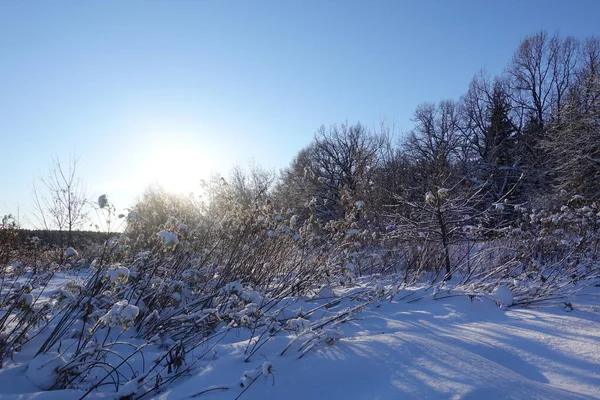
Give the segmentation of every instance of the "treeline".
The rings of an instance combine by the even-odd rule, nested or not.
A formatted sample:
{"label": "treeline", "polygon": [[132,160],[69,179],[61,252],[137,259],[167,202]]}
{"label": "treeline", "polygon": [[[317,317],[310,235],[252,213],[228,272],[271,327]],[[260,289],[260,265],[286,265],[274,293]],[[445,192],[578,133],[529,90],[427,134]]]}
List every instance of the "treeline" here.
{"label": "treeline", "polygon": [[[163,225],[172,214],[191,222],[202,214],[218,220],[232,210],[232,202],[241,207],[255,207],[266,202],[276,209],[298,211],[301,220],[316,219],[323,222],[351,218],[382,233],[407,225],[420,234],[432,226],[448,235],[474,226],[488,232],[517,221],[514,206],[549,209],[564,204],[575,195],[591,204],[600,198],[600,42],[598,37],[579,39],[540,32],[523,40],[501,75],[492,77],[482,71],[475,76],[461,98],[420,104],[413,114],[414,128],[402,137],[395,137],[390,127],[383,125],[378,129],[372,129],[358,123],[322,127],[308,146],[299,152],[289,166],[279,174],[254,166],[248,169],[236,168],[229,178],[209,182],[206,187],[206,208],[201,213],[195,200],[170,196],[156,188],[148,190],[134,209],[152,226]],[[490,211],[504,210],[500,218]]]}
{"label": "treeline", "polygon": [[7,266],[10,261],[34,252],[43,252],[46,250],[59,250],[58,259],[62,260],[64,254],[62,253],[68,245],[80,249],[88,248],[96,245],[101,245],[113,235],[107,232],[89,231],[75,231],[47,230],[43,229],[35,230],[24,229],[20,228],[17,222],[10,216],[4,216],[0,221],[0,265]]}
{"label": "treeline", "polygon": [[407,202],[423,202],[428,192],[435,194],[443,187],[466,199],[478,191],[481,209],[502,200],[539,207],[557,204],[573,195],[581,195],[589,201],[596,201],[600,194],[600,44],[598,37],[581,40],[541,32],[524,39],[501,75],[492,78],[483,71],[474,77],[465,94],[458,99],[422,104],[416,108],[413,119],[415,126],[401,141],[394,141],[384,126],[377,133],[359,124],[321,128],[312,143],[298,154],[275,188],[275,199],[285,207],[294,207],[311,201],[315,202],[315,216],[324,219],[343,217],[347,209],[347,199],[364,200],[374,219],[389,206],[394,204],[393,213],[408,214]]}
{"label": "treeline", "polygon": [[[67,238],[68,232],[56,230],[40,230],[18,229],[16,230],[20,243],[24,245],[39,241],[39,245],[43,247],[64,247],[67,243]],[[70,233],[70,246],[77,248],[83,248],[90,245],[101,244],[109,238],[111,234],[105,232],[91,231],[84,231],[78,230]]]}

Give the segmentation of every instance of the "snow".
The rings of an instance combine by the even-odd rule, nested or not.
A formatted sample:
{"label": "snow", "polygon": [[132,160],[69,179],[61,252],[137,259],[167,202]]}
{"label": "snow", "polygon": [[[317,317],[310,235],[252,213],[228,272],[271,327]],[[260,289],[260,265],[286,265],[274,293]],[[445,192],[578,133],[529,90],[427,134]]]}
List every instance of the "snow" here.
{"label": "snow", "polygon": [[243,292],[243,288],[241,283],[237,281],[233,282],[231,282],[226,285],[224,289],[226,293],[236,293],[240,294]]}
{"label": "snow", "polygon": [[65,251],[64,253],[65,257],[70,257],[79,255],[78,254],[78,253],[74,248],[70,247],[68,247]]}
{"label": "snow", "polygon": [[66,360],[58,353],[53,352],[51,353],[43,354],[39,355],[30,361],[27,367],[26,375],[29,380],[40,389],[45,390],[49,390],[56,384],[58,377],[58,372],[55,370],[67,364]]}
{"label": "snow", "polygon": [[323,286],[325,287],[321,288],[317,296],[319,298],[330,298],[335,297],[335,295],[331,287],[327,286]]}
{"label": "snow", "polygon": [[[558,309],[519,309],[503,311],[490,301],[476,301],[460,298],[445,300],[425,300],[412,304],[399,302],[387,303],[362,313],[360,319],[343,326],[344,336],[327,333],[337,340],[331,345],[316,348],[300,360],[296,347],[280,357],[280,351],[286,341],[277,339],[265,346],[263,353],[277,368],[273,373],[275,384],[259,378],[242,397],[249,400],[280,399],[377,399],[527,399],[531,398],[551,400],[596,398],[600,392],[600,333],[595,326],[600,320],[598,311],[575,311],[568,313]],[[206,394],[206,399],[233,399],[242,389],[234,389],[237,375],[246,384],[256,375],[256,370],[247,371],[247,364],[240,360],[242,342],[220,346],[218,353],[223,355],[188,381],[168,391],[163,398],[185,398],[213,385],[230,387],[238,392],[217,391]]]}
{"label": "snow", "polygon": [[33,294],[29,293],[23,295],[23,300],[25,304],[25,305],[30,306],[32,305],[34,301],[34,297]]}
{"label": "snow", "polygon": [[107,275],[112,283],[123,282],[121,283],[126,283],[130,275],[130,271],[129,269],[118,264],[117,264],[107,271]]}
{"label": "snow", "polygon": [[242,299],[248,302],[256,304],[261,304],[263,301],[263,297],[256,291],[248,289],[246,289],[242,291],[241,296]]}
{"label": "snow", "polygon": [[107,195],[105,194],[104,194],[98,197],[98,204],[100,208],[104,208],[108,203]]}
{"label": "snow", "polygon": [[512,293],[511,293],[510,289],[505,286],[498,286],[493,290],[492,294],[492,298],[500,303],[506,307],[510,307],[513,303],[514,302]]}
{"label": "snow", "polygon": [[432,192],[427,192],[425,197],[425,201],[428,203],[434,203],[435,201],[435,197]]}
{"label": "snow", "polygon": [[262,366],[262,373],[265,377],[269,375],[273,372],[273,366],[271,362],[267,361],[265,361]]}
{"label": "snow", "polygon": [[[501,399],[575,399],[598,398],[600,388],[600,288],[594,287],[569,299],[572,308],[553,306],[532,308],[506,307],[513,304],[513,296],[508,286],[498,286],[492,291],[472,298],[455,290],[449,297],[445,288],[436,289],[436,295],[428,288],[396,287],[393,298],[368,305],[345,323],[337,323],[335,318],[358,304],[349,295],[357,296],[366,286],[363,280],[350,288],[336,288],[337,298],[289,298],[281,302],[281,324],[255,355],[245,362],[250,329],[236,328],[208,345],[211,356],[199,360],[200,348],[187,362],[198,362],[190,372],[147,398],[164,399],[185,399],[203,392],[199,399],[222,400],[236,398],[245,389],[242,400],[293,399]],[[52,351],[33,358],[36,347],[14,353],[0,370],[0,398],[11,400],[38,400],[79,399],[86,393],[75,389],[48,391],[58,380],[57,368],[67,365],[64,356]],[[117,394],[113,385],[105,385],[102,393],[93,393],[88,397],[112,399],[143,393],[142,386],[154,384],[140,379],[145,371],[142,366],[176,343],[173,338],[156,335],[149,341],[154,343],[143,350],[145,360],[132,361],[133,372],[126,369]],[[110,307],[100,321],[115,327],[110,337],[140,345],[126,335],[134,332],[132,323],[141,311],[123,299]],[[268,296],[232,281],[223,292],[250,302],[241,313],[258,309],[255,303]],[[211,309],[173,320],[178,323],[193,322],[212,314]],[[89,357],[102,352],[104,335],[87,345]],[[54,291],[74,278],[59,272],[48,292]],[[62,349],[68,349],[76,340],[64,339]],[[123,335],[117,326],[129,328]],[[333,321],[323,327],[319,326],[325,321]],[[46,338],[40,337],[37,346]]]}
{"label": "snow", "polygon": [[309,329],[311,324],[309,320],[302,318],[298,317],[300,318],[296,318],[288,320],[287,327],[297,332],[305,331],[305,330]]}
{"label": "snow", "polygon": [[336,329],[326,329],[324,335],[324,339],[327,344],[332,345],[334,344],[342,338],[343,338],[343,334],[340,330]]}
{"label": "snow", "polygon": [[139,380],[139,378],[134,378],[121,387],[115,396],[118,399],[128,396],[131,396],[137,394],[138,390]]}
{"label": "snow", "polygon": [[163,230],[157,233],[162,238],[163,244],[167,247],[176,246],[179,242],[179,240],[176,234],[168,231]]}
{"label": "snow", "polygon": [[128,304],[128,300],[123,300],[114,304],[112,308],[104,315],[99,320],[108,326],[113,327],[121,326],[125,329],[129,328],[132,326],[135,319],[139,313],[139,308],[136,306]]}
{"label": "snow", "polygon": [[251,370],[245,371],[242,377],[239,382],[241,387],[244,388],[250,386],[261,374],[261,370],[257,369],[253,370]]}

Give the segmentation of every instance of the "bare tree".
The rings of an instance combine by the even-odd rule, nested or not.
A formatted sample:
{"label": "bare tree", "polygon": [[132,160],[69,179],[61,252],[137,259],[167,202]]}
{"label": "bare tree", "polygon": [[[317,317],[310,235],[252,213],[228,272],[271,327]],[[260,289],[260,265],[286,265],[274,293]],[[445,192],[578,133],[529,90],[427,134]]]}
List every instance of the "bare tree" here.
{"label": "bare tree", "polygon": [[598,200],[600,196],[600,133],[600,40],[596,38],[590,38],[584,44],[581,65],[577,72],[577,76],[572,84],[564,105],[561,118],[554,119],[548,127],[548,136],[540,142],[541,147],[548,153],[554,162],[551,170],[556,186],[559,191],[565,190],[568,195],[583,195],[590,200]]}
{"label": "bare tree", "polygon": [[544,141],[551,140],[552,131],[549,127],[560,123],[564,116],[570,91],[574,82],[581,54],[579,41],[572,37],[561,38],[558,34],[548,35],[544,30],[536,34],[527,37],[521,42],[504,74],[508,89],[506,93],[511,104],[512,113],[518,113],[519,117],[513,119],[519,122],[517,131],[518,141],[518,149],[522,154],[524,176],[523,185],[530,194],[539,199],[553,193],[549,189],[554,178],[552,174],[556,166],[556,161],[548,152],[546,147],[540,144]]}
{"label": "bare tree", "polygon": [[391,217],[399,227],[392,236],[402,236],[409,241],[421,236],[428,238],[432,235],[431,243],[440,244],[443,256],[441,260],[445,269],[445,279],[451,278],[452,273],[450,257],[450,240],[454,235],[454,231],[451,227],[452,222],[448,220],[449,214],[447,198],[448,193],[447,184],[456,192],[460,192],[460,184],[464,179],[459,176],[465,173],[464,139],[460,126],[459,104],[449,99],[438,104],[426,103],[419,106],[415,112],[414,120],[417,125],[404,144],[404,149],[413,168],[414,178],[412,188],[396,196],[397,208],[404,208],[404,212],[397,212]]}
{"label": "bare tree", "polygon": [[160,185],[150,185],[145,189],[143,193],[129,210],[129,214],[127,218],[127,225],[125,231],[132,236],[140,239],[147,240],[152,237],[167,224],[171,217],[175,218],[179,222],[189,225],[191,228],[197,226],[201,221],[204,208],[195,202],[196,199],[192,196],[174,194],[167,191]]}
{"label": "bare tree", "polygon": [[514,55],[507,72],[511,79],[514,91],[514,101],[522,107],[525,111],[533,114],[543,131],[545,121],[549,120],[552,114],[556,118],[560,119],[561,111],[564,104],[564,99],[574,74],[578,58],[579,41],[572,37],[560,38],[556,34],[550,37],[544,30],[534,35],[526,37],[522,42]]}
{"label": "bare tree", "polygon": [[420,182],[419,195],[423,195],[428,191],[441,187],[443,182],[447,182],[450,177],[455,176],[458,180],[458,173],[464,174],[466,169],[466,158],[464,152],[464,137],[459,127],[459,109],[457,101],[447,100],[438,104],[426,103],[419,106],[415,112],[414,120],[416,125],[404,145],[404,150],[411,161],[419,170],[418,175]]}
{"label": "bare tree", "polygon": [[300,196],[288,204],[304,205],[312,200],[317,217],[324,220],[339,219],[345,217],[347,202],[353,199],[364,200],[364,196],[369,192],[383,144],[382,137],[373,133],[359,123],[353,125],[344,124],[340,126],[332,126],[328,129],[321,127],[317,133],[311,145],[301,151],[287,170],[283,172],[281,181],[277,190],[278,198],[291,200],[295,199],[286,193],[294,192]]}
{"label": "bare tree", "polygon": [[[85,210],[87,198],[84,185],[80,178],[76,175],[78,160],[74,155],[65,167],[57,157],[53,158],[48,175],[39,179],[42,186],[42,192],[34,182],[33,190],[34,214],[38,225],[47,230],[55,229],[61,232],[61,246],[65,244],[68,246],[72,246],[72,232],[80,228],[87,217]],[[64,243],[62,232],[66,232],[66,243]]]}
{"label": "bare tree", "polygon": [[581,104],[582,110],[587,113],[599,115],[600,109],[600,83],[599,79],[600,73],[600,37],[590,37],[584,43],[582,47],[580,66],[577,72],[576,87]]}
{"label": "bare tree", "polygon": [[230,174],[229,183],[232,187],[233,193],[237,201],[244,206],[248,207],[253,204],[260,201],[265,201],[270,193],[276,178],[275,171],[265,169],[252,161],[246,169],[239,166],[234,167]]}
{"label": "bare tree", "polygon": [[[495,201],[521,177],[523,159],[518,147],[521,138],[518,124],[514,120],[516,115],[508,93],[509,89],[505,80],[497,79],[492,82],[485,74],[479,74],[472,80],[468,92],[461,100],[461,128],[469,143],[471,166],[474,177],[481,182],[486,181],[489,185],[487,192],[491,197],[490,201]],[[513,196],[518,193],[515,189]]]}

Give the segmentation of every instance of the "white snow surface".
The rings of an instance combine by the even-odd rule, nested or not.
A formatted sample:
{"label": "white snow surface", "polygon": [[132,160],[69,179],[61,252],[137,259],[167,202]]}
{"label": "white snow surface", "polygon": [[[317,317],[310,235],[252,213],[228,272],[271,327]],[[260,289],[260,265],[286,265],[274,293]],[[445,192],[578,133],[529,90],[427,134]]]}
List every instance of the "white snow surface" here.
{"label": "white snow surface", "polygon": [[[58,376],[56,369],[63,366],[68,362],[58,353],[51,352],[46,354],[41,354],[30,361],[25,374],[34,385],[43,390],[49,390],[53,387],[57,380]],[[7,386],[10,382],[6,382]]]}
{"label": "white snow surface", "polygon": [[317,297],[320,298],[330,298],[335,297],[335,294],[331,287],[327,286],[325,286],[319,290]]}
{"label": "white snow surface", "polygon": [[506,307],[510,307],[514,302],[512,294],[509,288],[505,286],[497,286],[492,293],[492,298],[500,303]]}
{"label": "white snow surface", "polygon": [[[409,302],[406,296],[417,289],[403,289],[393,299],[369,306],[349,322],[324,331],[323,341],[302,357],[301,339],[289,345],[295,338],[316,336],[315,321],[334,312],[322,306],[331,300],[306,299],[288,303],[286,310],[303,309],[309,317],[292,317],[287,321],[300,331],[282,331],[267,342],[248,362],[244,362],[250,329],[242,328],[230,331],[223,341],[214,344],[214,355],[198,363],[190,373],[149,398],[171,400],[194,398],[216,400],[236,398],[244,389],[240,385],[240,377],[248,384],[255,380],[242,396],[241,400],[292,399],[585,399],[600,398],[600,288],[591,288],[571,299],[572,312],[556,305],[532,308],[500,308],[496,302],[505,288],[499,286],[494,294],[471,299],[466,296],[439,297],[426,296],[419,301]],[[33,358],[35,348],[25,349],[6,360],[0,372],[0,400],[43,400],[78,399],[85,393],[75,389],[47,391],[56,381],[55,368],[64,365],[65,360],[55,352]],[[119,326],[137,317],[137,309],[123,301],[109,312]],[[131,375],[129,383],[121,387],[121,394],[137,392],[137,380]],[[91,393],[87,398],[115,399],[115,392]],[[339,291],[340,309],[354,306]],[[159,350],[154,346],[147,347],[146,359],[153,359]],[[58,274],[57,282],[63,283],[68,280]],[[141,373],[141,363],[133,367]],[[192,396],[211,388],[197,397]]]}
{"label": "white snow surface", "polygon": [[[342,327],[344,335],[332,345],[319,347],[299,360],[297,347],[280,357],[279,353],[289,341],[279,337],[267,345],[262,353],[274,364],[275,386],[270,380],[260,379],[241,397],[247,399],[551,399],[587,399],[600,397],[600,331],[597,327],[600,320],[600,307],[586,308],[567,312],[559,308],[521,309],[500,310],[492,301],[471,301],[462,298],[445,301],[424,300],[413,304],[400,303],[384,303],[378,308],[372,308],[362,313],[360,320]],[[183,399],[213,385],[233,387],[228,391],[216,391],[201,395],[207,399],[231,399],[240,392],[234,384],[248,367],[243,361],[244,340],[221,346],[217,352],[221,357],[198,372],[195,376],[158,397],[162,399]],[[250,365],[262,365],[259,356]]]}

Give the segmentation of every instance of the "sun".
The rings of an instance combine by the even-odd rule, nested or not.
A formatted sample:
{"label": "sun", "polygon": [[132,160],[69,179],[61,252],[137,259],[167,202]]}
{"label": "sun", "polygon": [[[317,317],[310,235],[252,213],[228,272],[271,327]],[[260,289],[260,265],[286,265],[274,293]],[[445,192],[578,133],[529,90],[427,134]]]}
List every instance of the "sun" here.
{"label": "sun", "polygon": [[171,192],[186,193],[195,191],[199,188],[201,179],[203,179],[206,167],[203,163],[200,155],[188,149],[176,147],[170,149],[169,153],[176,154],[176,157],[167,157],[154,165],[150,170],[150,178]]}
{"label": "sun", "polygon": [[153,184],[159,184],[166,190],[173,193],[181,194],[198,193],[201,189],[201,181],[209,179],[211,172],[211,166],[203,150],[190,141],[182,140],[176,136],[162,138],[152,138],[138,153],[140,159],[138,176],[141,184],[147,187]]}

